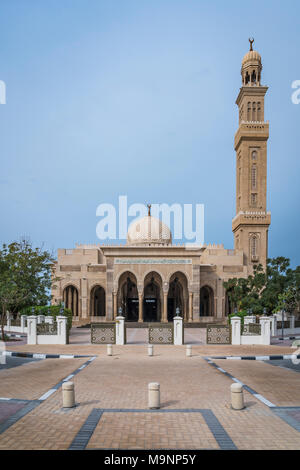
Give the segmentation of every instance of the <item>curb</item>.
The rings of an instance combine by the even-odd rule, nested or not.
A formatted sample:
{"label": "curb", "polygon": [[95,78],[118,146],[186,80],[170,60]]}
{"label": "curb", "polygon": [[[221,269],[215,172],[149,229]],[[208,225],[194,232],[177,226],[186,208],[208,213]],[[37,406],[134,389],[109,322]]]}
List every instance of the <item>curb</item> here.
{"label": "curb", "polygon": [[297,354],[289,354],[287,355],[281,355],[251,356],[207,356],[207,358],[212,359],[221,360],[219,359],[225,360],[223,359],[230,360],[256,360],[260,361],[279,360],[293,359],[292,358],[300,359],[300,354],[296,355]]}
{"label": "curb", "polygon": [[47,359],[66,359],[83,358],[90,357],[96,355],[78,355],[58,354],[52,354],[32,353],[17,352],[9,351],[3,351],[2,355],[12,357],[26,357],[30,358]]}

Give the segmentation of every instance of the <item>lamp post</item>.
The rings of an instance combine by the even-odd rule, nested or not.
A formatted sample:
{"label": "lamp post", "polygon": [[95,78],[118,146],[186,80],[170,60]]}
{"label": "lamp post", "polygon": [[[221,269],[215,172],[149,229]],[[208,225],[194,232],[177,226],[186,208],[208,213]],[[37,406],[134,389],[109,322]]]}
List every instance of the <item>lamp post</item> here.
{"label": "lamp post", "polygon": [[180,308],[178,307],[176,307],[176,316],[180,316]]}
{"label": "lamp post", "polygon": [[118,315],[121,316],[122,316],[122,307],[120,306],[118,310]]}

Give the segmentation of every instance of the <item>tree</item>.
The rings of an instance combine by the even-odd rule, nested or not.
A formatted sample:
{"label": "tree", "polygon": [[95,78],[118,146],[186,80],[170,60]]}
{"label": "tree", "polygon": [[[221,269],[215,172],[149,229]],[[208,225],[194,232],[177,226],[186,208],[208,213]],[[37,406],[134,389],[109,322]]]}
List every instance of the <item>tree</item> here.
{"label": "tree", "polygon": [[252,309],[253,313],[260,314],[266,309],[269,313],[277,311],[278,306],[279,296],[284,296],[285,300],[291,302],[292,297],[294,298],[293,302],[294,308],[300,300],[300,265],[294,271],[290,267],[290,259],[282,257],[267,260],[267,267],[265,272],[262,265],[254,265],[253,270],[253,274],[245,278],[232,278],[223,283],[232,304],[240,310]]}
{"label": "tree", "polygon": [[46,303],[50,300],[50,289],[52,281],[57,279],[52,278],[52,272],[54,259],[48,251],[43,251],[42,247],[33,248],[29,240],[24,239],[7,245],[5,243],[0,251],[0,290],[1,320],[2,338],[4,341],[4,326],[5,316],[7,311],[16,312],[22,308],[31,305],[42,305]]}

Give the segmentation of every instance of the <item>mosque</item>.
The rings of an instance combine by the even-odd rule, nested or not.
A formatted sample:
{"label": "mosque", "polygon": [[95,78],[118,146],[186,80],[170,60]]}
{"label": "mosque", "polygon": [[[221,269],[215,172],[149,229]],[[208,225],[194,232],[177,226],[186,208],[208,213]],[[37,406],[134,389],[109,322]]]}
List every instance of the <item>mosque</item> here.
{"label": "mosque", "polygon": [[223,322],[230,311],[230,304],[222,283],[232,277],[245,277],[251,274],[254,264],[266,265],[268,246],[268,234],[271,218],[266,206],[267,178],[267,142],[269,135],[269,123],[264,120],[264,100],[268,87],[261,85],[262,64],[260,54],[253,49],[253,40],[249,40],[251,48],[243,58],[241,70],[242,84],[236,101],[239,111],[239,125],[234,141],[236,156],[236,214],[232,221],[232,229],[234,237],[234,249],[226,249],[221,245],[204,245],[199,248],[172,244],[172,235],[169,227],[149,212],[147,216],[130,224],[125,245],[78,245],[73,249],[59,249],[55,269],[55,276],[60,279],[52,285],[52,300],[54,304],[64,301],[66,307],[72,309],[74,322],[113,321],[121,312],[127,322],[170,322],[177,311],[186,323],[213,322]]}

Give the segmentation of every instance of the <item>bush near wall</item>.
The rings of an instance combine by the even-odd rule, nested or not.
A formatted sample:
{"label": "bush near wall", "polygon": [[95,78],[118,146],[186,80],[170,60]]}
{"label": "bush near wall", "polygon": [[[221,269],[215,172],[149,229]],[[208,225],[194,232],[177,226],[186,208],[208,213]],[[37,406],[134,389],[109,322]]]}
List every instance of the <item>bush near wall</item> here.
{"label": "bush near wall", "polygon": [[60,305],[53,305],[51,306],[35,306],[27,307],[23,308],[20,312],[21,315],[25,315],[29,316],[32,315],[36,315],[53,316],[55,322],[57,316],[62,315],[67,317],[67,322],[68,330],[70,330],[72,326],[72,311],[69,309],[64,308],[64,310],[62,314],[61,312],[62,306]]}
{"label": "bush near wall", "polygon": [[241,326],[245,325],[244,324],[244,317],[249,315],[250,314],[246,312],[248,311],[243,310],[242,311],[228,315],[228,323],[231,324],[231,318],[234,317],[240,317],[241,319]]}

